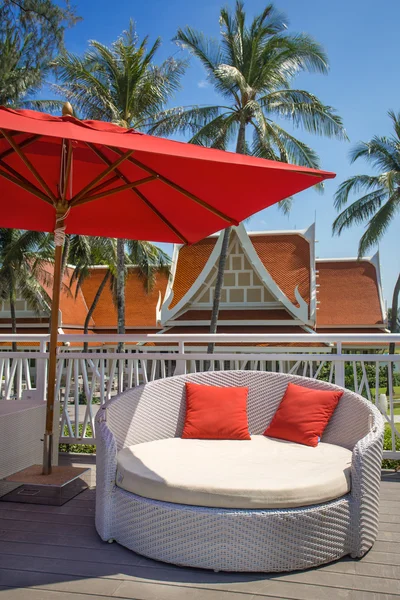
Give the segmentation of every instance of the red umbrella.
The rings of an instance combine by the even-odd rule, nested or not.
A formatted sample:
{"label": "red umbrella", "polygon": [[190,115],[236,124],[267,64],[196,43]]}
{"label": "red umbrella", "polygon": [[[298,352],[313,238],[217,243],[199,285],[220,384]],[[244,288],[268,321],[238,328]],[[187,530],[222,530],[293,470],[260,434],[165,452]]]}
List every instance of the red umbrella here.
{"label": "red umbrella", "polygon": [[0,215],[0,226],[54,232],[56,249],[55,257],[46,426],[46,458],[44,472],[51,472],[51,448],[53,433],[53,418],[61,257],[65,230],[71,233],[164,242],[193,243],[218,230],[238,223],[258,211],[335,175],[331,173],[187,144],[151,136],[104,122],[78,120],[68,114],[58,117],[36,112],[0,107],[0,177],[2,209]]}

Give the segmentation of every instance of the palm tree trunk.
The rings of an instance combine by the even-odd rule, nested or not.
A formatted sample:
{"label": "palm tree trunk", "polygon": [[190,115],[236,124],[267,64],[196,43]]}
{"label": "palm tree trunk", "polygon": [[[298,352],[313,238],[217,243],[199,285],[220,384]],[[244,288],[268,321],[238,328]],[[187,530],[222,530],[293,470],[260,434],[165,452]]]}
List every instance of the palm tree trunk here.
{"label": "palm tree trunk", "polygon": [[[125,244],[123,239],[118,239],[117,242],[117,302],[118,324],[118,334],[125,334]],[[119,342],[117,348],[117,352],[123,352],[124,345],[123,342]]]}
{"label": "palm tree trunk", "polygon": [[70,244],[71,240],[70,239],[70,235],[67,234],[65,237],[63,249],[62,258],[62,267],[61,273],[64,274],[68,259]]}
{"label": "palm tree trunk", "polygon": [[[210,333],[213,334],[217,332],[217,326],[220,304],[221,291],[223,286],[223,282],[228,249],[230,236],[232,228],[230,226],[224,230],[224,234],[222,244],[219,260],[217,277],[215,287],[210,327]],[[211,355],[214,351],[215,344],[212,342],[208,344],[207,353]]]}
{"label": "palm tree trunk", "polygon": [[[15,300],[12,291],[10,293],[10,304],[11,320],[12,334],[16,336],[17,330],[16,314],[15,307]],[[12,385],[12,390],[16,395],[17,385],[17,369],[13,378]],[[12,341],[12,352],[17,352],[17,345],[16,341]],[[12,367],[14,361],[17,361],[17,357],[10,362],[10,367]]]}
{"label": "palm tree trunk", "polygon": [[238,136],[237,140],[236,153],[245,154],[245,138],[246,126],[245,122],[241,122],[239,128]]}
{"label": "palm tree trunk", "polygon": [[[88,331],[90,320],[97,305],[101,295],[108,280],[111,274],[109,269],[107,269],[106,273],[98,289],[91,305],[86,316],[84,324],[84,334],[87,335]],[[88,342],[84,342],[83,352],[88,352]]]}
{"label": "palm tree trunk", "polygon": [[[218,266],[218,271],[215,289],[210,326],[210,333],[217,333],[217,326],[220,304],[221,291],[223,286],[223,282],[230,235],[233,228],[229,227],[225,229]],[[245,154],[245,134],[246,126],[245,122],[241,122],[239,128],[236,150],[237,153]],[[214,353],[215,344],[213,343],[208,343],[207,353],[210,354]],[[208,369],[208,361],[204,366]]]}
{"label": "palm tree trunk", "polygon": [[[17,334],[17,326],[16,317],[15,302],[14,297],[12,291],[10,293],[10,304],[11,320],[12,334],[15,335]],[[13,340],[12,345],[12,351],[15,352],[17,351],[17,342]]]}
{"label": "palm tree trunk", "polygon": [[[393,293],[392,304],[391,321],[389,326],[391,333],[397,333],[398,326],[397,325],[398,314],[399,304],[400,282],[400,273],[395,285]],[[389,346],[389,354],[395,354],[395,343],[391,342]],[[389,394],[389,377],[388,377],[386,394]],[[395,364],[391,363],[392,377],[393,378],[394,365]],[[389,376],[389,363],[387,373]]]}

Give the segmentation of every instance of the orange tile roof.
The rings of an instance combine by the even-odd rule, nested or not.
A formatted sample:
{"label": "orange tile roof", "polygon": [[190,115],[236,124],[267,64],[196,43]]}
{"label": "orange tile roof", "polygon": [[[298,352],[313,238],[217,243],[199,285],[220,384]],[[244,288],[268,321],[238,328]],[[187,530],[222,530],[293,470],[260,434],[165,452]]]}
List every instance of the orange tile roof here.
{"label": "orange tile roof", "polygon": [[[166,275],[160,274],[157,275],[155,286],[151,292],[147,294],[144,287],[143,282],[137,275],[137,269],[131,269],[126,281],[126,327],[149,327],[153,328],[157,327],[156,318],[156,308],[160,292],[163,299],[165,293],[168,279]],[[112,299],[111,288],[107,284],[93,313],[94,326],[96,330],[98,328],[116,327],[117,323],[117,311]],[[82,288],[88,307],[90,306],[105,274],[105,269],[93,269],[90,276],[84,282]]]}
{"label": "orange tile roof", "polygon": [[[60,308],[62,315],[62,325],[83,325],[87,312],[87,308],[81,288],[76,297],[76,282],[70,287],[70,279],[74,269],[67,267],[63,276],[63,285],[60,296]],[[52,299],[52,281],[47,279],[41,283],[48,294]],[[45,271],[51,276],[53,272],[53,264],[49,264],[45,267]],[[67,291],[69,287],[71,291]],[[94,323],[91,320],[91,325]]]}
{"label": "orange tile roof", "polygon": [[173,286],[174,296],[169,308],[173,308],[183,297],[187,293],[198,277],[203,269],[217,241],[217,237],[210,237],[190,246],[182,246],[179,251]]}
{"label": "orange tile roof", "polygon": [[299,306],[294,294],[295,287],[298,286],[300,294],[305,301],[309,304],[310,300],[310,249],[309,242],[304,238],[297,234],[278,234],[276,235],[264,235],[250,236],[253,245],[261,261],[279,287],[292,303]]}
{"label": "orange tile roof", "polygon": [[317,313],[317,325],[318,329],[332,325],[362,325],[383,324],[383,318],[382,309],[379,297],[379,292],[376,269],[372,263],[364,260],[358,261],[328,261],[318,260],[317,267],[319,274],[317,281],[320,285],[318,289],[317,300],[319,301]]}

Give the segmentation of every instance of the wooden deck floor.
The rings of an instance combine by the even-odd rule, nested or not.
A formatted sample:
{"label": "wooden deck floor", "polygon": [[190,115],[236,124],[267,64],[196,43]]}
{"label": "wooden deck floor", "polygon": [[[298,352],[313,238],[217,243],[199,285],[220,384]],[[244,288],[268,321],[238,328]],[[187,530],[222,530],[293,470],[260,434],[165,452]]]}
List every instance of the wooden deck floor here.
{"label": "wooden deck floor", "polygon": [[[101,541],[94,528],[94,507],[95,489],[87,490],[62,507],[52,507],[5,503],[0,503],[0,600],[93,600],[122,599],[153,600],[157,599],[176,600],[229,600],[284,599],[319,600],[334,599],[381,600],[400,599],[400,474],[382,473],[382,484],[380,530],[374,548],[361,560],[344,559],[332,564],[311,570],[286,574],[224,574],[170,566],[140,557],[116,544],[110,545]],[[91,457],[77,462],[87,464]]]}

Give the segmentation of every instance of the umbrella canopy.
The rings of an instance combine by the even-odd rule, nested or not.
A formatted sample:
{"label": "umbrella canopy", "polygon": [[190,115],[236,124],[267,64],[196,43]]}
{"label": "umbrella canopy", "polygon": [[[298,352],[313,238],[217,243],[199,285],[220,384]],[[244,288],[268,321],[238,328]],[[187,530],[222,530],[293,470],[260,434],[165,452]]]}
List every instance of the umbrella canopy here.
{"label": "umbrella canopy", "polygon": [[71,233],[164,242],[193,243],[218,230],[238,223],[258,211],[335,175],[330,173],[202,147],[150,136],[105,122],[80,121],[71,116],[57,117],[33,111],[22,111],[0,108],[0,167],[2,207],[1,224],[6,227],[48,231],[54,231],[54,206],[58,204],[60,209],[71,207],[67,222],[67,231]]}
{"label": "umbrella canopy", "polygon": [[37,112],[0,107],[0,226],[54,232],[56,249],[55,256],[51,332],[49,356],[47,407],[43,473],[51,473],[58,316],[60,288],[62,247],[66,230],[70,233],[163,242],[193,243],[218,230],[238,223],[258,211],[331,177],[335,174],[262,159],[210,149],[150,136],[105,122],[80,121],[67,114],[57,117]]}

